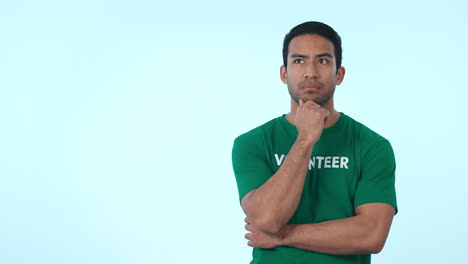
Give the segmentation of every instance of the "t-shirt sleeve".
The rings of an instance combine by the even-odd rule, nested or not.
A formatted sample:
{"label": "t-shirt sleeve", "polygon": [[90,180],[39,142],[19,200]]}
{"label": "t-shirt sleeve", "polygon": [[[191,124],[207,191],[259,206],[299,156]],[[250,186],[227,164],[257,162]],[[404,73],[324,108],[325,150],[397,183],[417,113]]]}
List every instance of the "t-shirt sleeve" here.
{"label": "t-shirt sleeve", "polygon": [[398,211],[396,198],[395,183],[395,174],[396,164],[393,150],[390,144],[386,139],[373,145],[364,156],[362,163],[361,177],[358,183],[355,195],[354,206],[355,208],[363,204],[370,203],[386,203],[391,205]]}
{"label": "t-shirt sleeve", "polygon": [[267,161],[260,139],[248,134],[245,134],[238,137],[234,142],[232,153],[232,158],[233,168],[237,184],[239,195],[239,200],[242,201],[242,198],[249,192],[259,187],[267,181],[274,173]]}

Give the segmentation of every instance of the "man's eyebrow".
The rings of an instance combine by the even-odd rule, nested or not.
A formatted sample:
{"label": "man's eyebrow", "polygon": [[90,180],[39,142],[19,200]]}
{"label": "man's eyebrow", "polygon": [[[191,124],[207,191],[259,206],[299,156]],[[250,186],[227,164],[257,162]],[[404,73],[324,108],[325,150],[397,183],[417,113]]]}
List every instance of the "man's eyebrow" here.
{"label": "man's eyebrow", "polygon": [[[327,52],[323,53],[321,53],[314,56],[317,58],[322,57],[326,57],[333,58],[333,55]],[[290,56],[292,58],[309,58],[309,56],[307,55],[299,54],[295,53]]]}
{"label": "man's eyebrow", "polygon": [[301,54],[300,54],[294,53],[296,54],[293,54],[289,57],[294,58],[309,58],[309,56]]}
{"label": "man's eyebrow", "polygon": [[318,54],[314,57],[326,57],[333,58],[333,55],[329,53],[320,53],[322,54]]}

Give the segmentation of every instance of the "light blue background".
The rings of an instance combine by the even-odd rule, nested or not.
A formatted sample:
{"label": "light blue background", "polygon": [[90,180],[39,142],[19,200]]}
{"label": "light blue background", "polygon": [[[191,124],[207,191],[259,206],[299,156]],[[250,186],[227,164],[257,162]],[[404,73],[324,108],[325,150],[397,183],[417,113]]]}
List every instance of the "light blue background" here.
{"label": "light blue background", "polygon": [[347,70],[344,82],[336,91],[337,108],[382,134],[392,142],[397,158],[397,184],[399,209],[384,251],[373,257],[375,263],[460,263],[468,259],[467,196],[467,116],[468,6],[465,1],[228,1],[168,1],[3,1],[0,6],[0,264],[43,263],[249,263],[251,250],[244,239],[243,221],[230,159],[232,141],[236,136],[289,110],[289,94],[279,78],[283,37],[291,27],[308,20],[323,21],[335,28],[343,38],[343,64]]}

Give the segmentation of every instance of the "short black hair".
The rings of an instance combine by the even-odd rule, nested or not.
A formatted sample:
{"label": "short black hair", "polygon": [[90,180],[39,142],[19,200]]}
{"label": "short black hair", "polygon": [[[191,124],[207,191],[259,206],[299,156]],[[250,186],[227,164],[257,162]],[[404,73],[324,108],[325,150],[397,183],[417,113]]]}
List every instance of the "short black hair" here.
{"label": "short black hair", "polygon": [[285,36],[283,44],[283,62],[285,67],[287,67],[287,58],[289,49],[289,45],[292,39],[298,36],[306,34],[315,34],[319,35],[328,39],[333,43],[337,69],[341,68],[342,58],[342,53],[341,38],[335,30],[331,27],[321,22],[314,21],[310,21],[298,25],[291,29],[289,33]]}

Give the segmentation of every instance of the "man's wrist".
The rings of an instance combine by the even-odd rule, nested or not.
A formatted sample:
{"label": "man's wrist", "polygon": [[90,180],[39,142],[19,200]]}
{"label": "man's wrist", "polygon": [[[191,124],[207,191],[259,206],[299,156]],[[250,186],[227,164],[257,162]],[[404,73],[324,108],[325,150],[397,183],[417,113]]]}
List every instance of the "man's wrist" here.
{"label": "man's wrist", "polygon": [[298,136],[296,140],[296,144],[297,143],[301,145],[304,145],[308,147],[313,147],[315,145],[316,141],[315,139],[307,135],[298,134]]}

